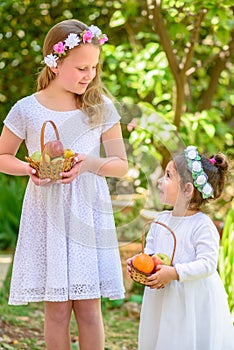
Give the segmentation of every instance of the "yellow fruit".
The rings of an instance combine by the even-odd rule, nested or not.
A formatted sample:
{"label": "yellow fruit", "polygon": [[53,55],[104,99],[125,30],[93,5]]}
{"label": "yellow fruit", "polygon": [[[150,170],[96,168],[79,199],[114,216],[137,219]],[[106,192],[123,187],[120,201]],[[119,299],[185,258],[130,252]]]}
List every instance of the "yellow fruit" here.
{"label": "yellow fruit", "polygon": [[[45,161],[46,163],[50,163],[50,157],[46,152],[44,156],[45,157]],[[44,161],[43,160],[42,155],[40,158],[40,162]]]}
{"label": "yellow fruit", "polygon": [[69,158],[73,156],[74,156],[74,154],[72,150],[70,149],[64,149],[64,156],[65,158]]}

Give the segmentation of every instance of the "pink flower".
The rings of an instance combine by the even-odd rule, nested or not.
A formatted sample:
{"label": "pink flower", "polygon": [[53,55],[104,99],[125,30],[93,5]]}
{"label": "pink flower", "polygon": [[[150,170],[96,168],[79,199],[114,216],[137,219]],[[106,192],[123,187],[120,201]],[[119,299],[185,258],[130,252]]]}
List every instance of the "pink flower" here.
{"label": "pink flower", "polygon": [[61,42],[59,42],[53,46],[54,53],[55,51],[57,54],[61,54],[64,53],[65,49],[65,47],[63,43],[64,42],[59,41]]}
{"label": "pink flower", "polygon": [[93,35],[91,31],[87,31],[83,34],[82,38],[84,43],[86,42],[91,43],[91,41],[94,35]]}
{"label": "pink flower", "polygon": [[108,42],[108,37],[104,34],[103,35],[100,39],[99,41],[100,45],[103,45],[107,40]]}

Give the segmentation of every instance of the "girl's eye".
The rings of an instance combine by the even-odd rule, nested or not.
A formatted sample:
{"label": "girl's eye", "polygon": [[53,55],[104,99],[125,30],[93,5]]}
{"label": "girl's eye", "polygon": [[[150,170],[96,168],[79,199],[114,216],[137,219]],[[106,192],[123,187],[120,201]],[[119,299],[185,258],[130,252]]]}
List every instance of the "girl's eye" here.
{"label": "girl's eye", "polygon": [[[84,67],[86,68],[78,68],[79,71],[84,71],[89,68]],[[94,66],[93,65],[92,70],[96,70],[96,66]]]}
{"label": "girl's eye", "polygon": [[170,178],[170,174],[167,170],[166,175],[166,177]]}

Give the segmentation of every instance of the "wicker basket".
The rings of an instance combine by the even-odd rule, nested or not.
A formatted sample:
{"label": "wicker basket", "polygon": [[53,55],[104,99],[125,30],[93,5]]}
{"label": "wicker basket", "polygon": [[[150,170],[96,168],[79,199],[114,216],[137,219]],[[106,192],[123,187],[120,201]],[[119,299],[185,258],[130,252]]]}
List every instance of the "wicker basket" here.
{"label": "wicker basket", "polygon": [[26,156],[25,158],[28,163],[30,163],[31,167],[35,169],[36,171],[36,175],[40,178],[42,179],[49,178],[54,181],[55,181],[61,178],[60,174],[61,172],[65,172],[70,170],[74,164],[74,158],[79,154],[75,154],[68,158],[60,159],[56,161],[50,162],[46,161],[45,156],[44,150],[45,144],[44,140],[45,128],[48,123],[50,123],[54,129],[56,135],[56,139],[59,140],[59,135],[58,130],[54,122],[50,120],[43,122],[43,124],[41,130],[40,140],[42,160],[40,161],[36,161],[31,158]]}
{"label": "wicker basket", "polygon": [[[150,221],[144,225],[142,232],[142,253],[144,253],[145,239],[145,233],[146,227],[150,224],[157,224],[162,226],[166,228],[172,235],[174,242],[171,260],[170,262],[170,266],[172,266],[175,252],[176,248],[176,237],[174,233],[168,226],[163,223],[159,221]],[[149,274],[142,272],[137,269],[132,265],[130,275],[131,277],[134,281],[144,285],[147,283],[147,277],[148,277],[152,274]]]}

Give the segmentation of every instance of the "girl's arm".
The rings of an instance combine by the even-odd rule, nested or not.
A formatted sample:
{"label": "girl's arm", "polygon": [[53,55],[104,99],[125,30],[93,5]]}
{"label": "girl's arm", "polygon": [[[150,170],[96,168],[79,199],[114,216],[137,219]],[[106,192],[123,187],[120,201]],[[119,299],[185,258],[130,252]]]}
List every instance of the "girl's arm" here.
{"label": "girl's arm", "polygon": [[18,150],[23,140],[18,137],[13,133],[5,126],[4,125],[0,139],[0,172],[2,172],[11,175],[23,176],[29,174],[29,168],[28,163],[24,162],[20,160],[15,157]]}
{"label": "girl's arm", "polygon": [[22,161],[16,157],[17,152],[23,140],[17,136],[12,132],[4,125],[0,139],[0,172],[11,175],[20,176],[24,176],[29,175],[32,181],[37,185],[47,185],[49,181],[48,179],[42,179],[44,180],[39,179],[36,175],[34,175],[36,171],[26,162]]}
{"label": "girl's arm", "polygon": [[90,171],[95,173],[101,176],[108,176],[121,177],[125,175],[128,169],[128,163],[124,143],[123,141],[121,127],[119,123],[117,123],[111,128],[105,132],[102,136],[102,143],[103,143],[106,155],[106,158],[99,158],[87,157],[87,166]]}
{"label": "girl's arm", "polygon": [[210,276],[212,274],[217,270],[218,259],[219,253],[219,235],[215,226],[212,222],[208,224],[204,222],[195,233],[193,238],[196,255],[196,259],[193,261],[185,263],[178,263],[174,265],[179,276],[179,281],[182,282],[190,280],[194,280]]}
{"label": "girl's arm", "polygon": [[121,177],[125,175],[128,169],[128,163],[120,125],[120,123],[116,123],[115,125],[102,134],[102,142],[104,146],[106,156],[105,158],[89,156],[90,155],[79,155],[78,162],[69,172],[62,173],[63,179],[59,182],[64,183],[69,183],[77,176],[82,173],[87,171],[92,172],[101,176],[117,177]]}

